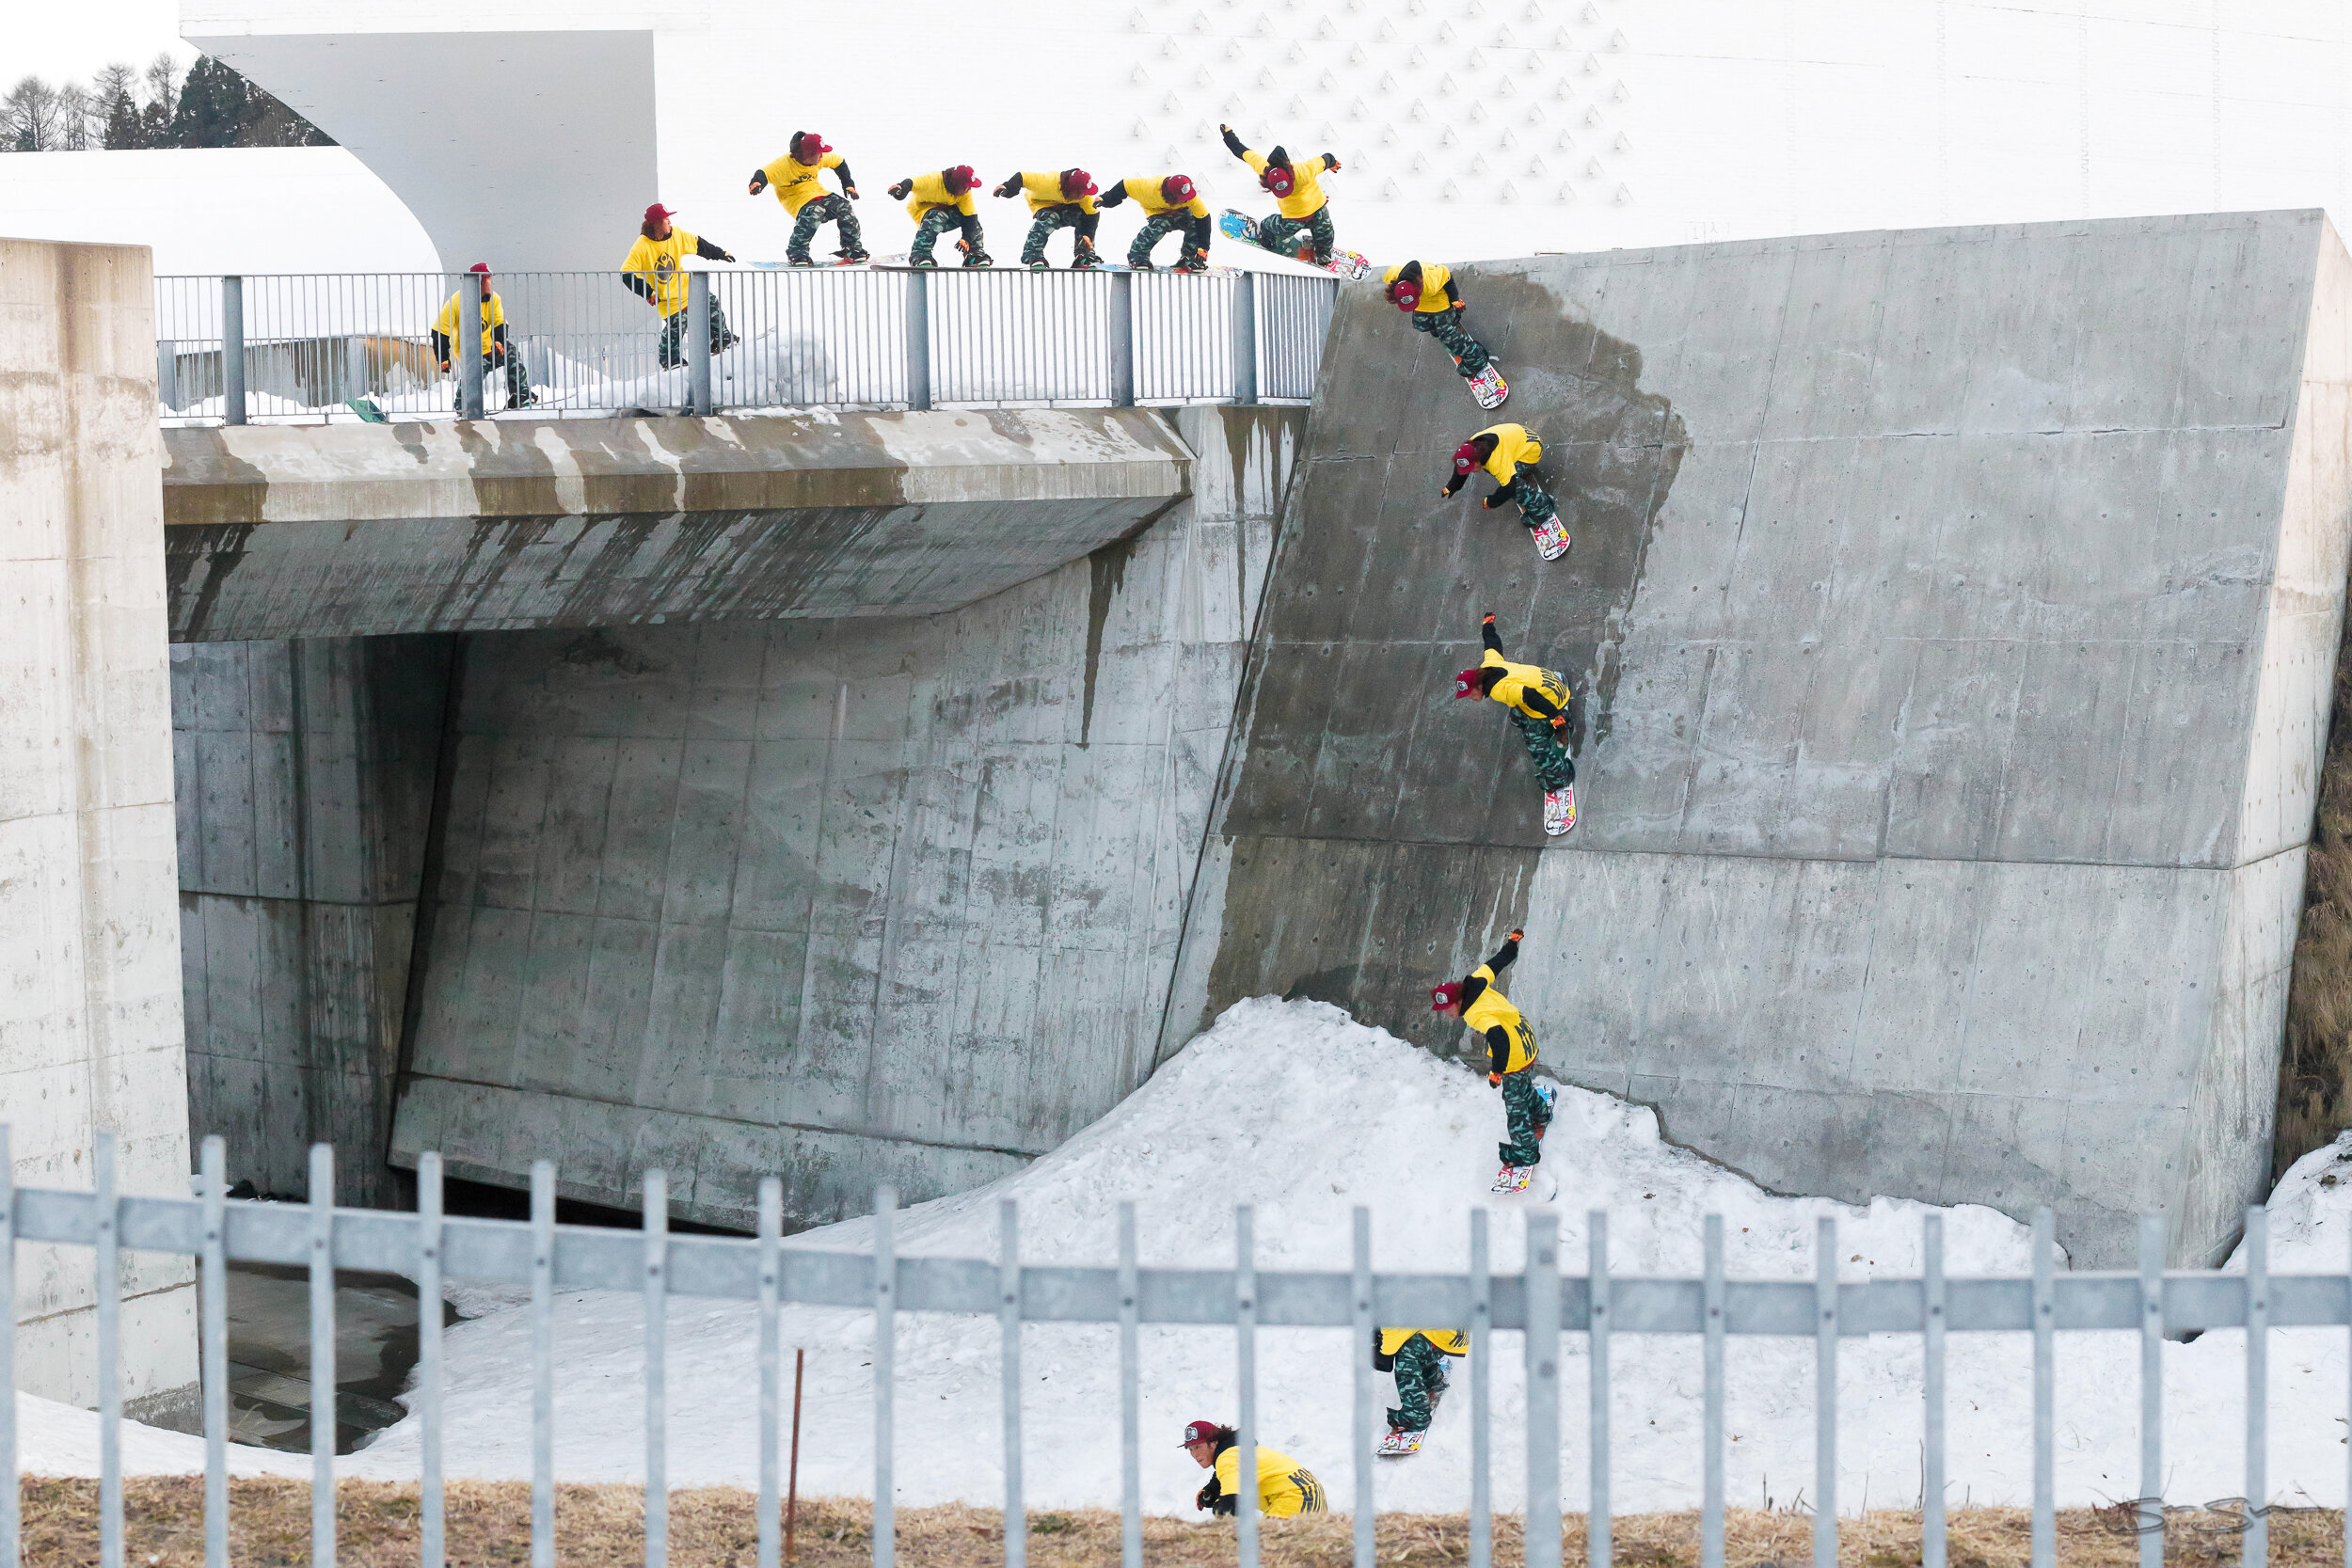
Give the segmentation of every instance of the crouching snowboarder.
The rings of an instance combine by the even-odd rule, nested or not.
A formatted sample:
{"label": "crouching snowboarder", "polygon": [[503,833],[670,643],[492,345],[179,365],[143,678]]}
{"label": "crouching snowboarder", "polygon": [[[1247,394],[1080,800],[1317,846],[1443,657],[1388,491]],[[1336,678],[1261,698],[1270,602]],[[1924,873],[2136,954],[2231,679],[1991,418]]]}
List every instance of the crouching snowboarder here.
{"label": "crouching snowboarder", "polygon": [[1161,239],[1173,231],[1183,236],[1174,271],[1196,273],[1206,271],[1212,224],[1209,210],[1187,175],[1173,174],[1159,178],[1129,178],[1102,193],[1099,207],[1107,210],[1134,198],[1146,218],[1128,252],[1128,265],[1137,270],[1152,270],[1152,251]]}
{"label": "crouching snowboarder", "polygon": [[1499,485],[1482,503],[1488,511],[1516,502],[1543,560],[1550,561],[1566,552],[1570,545],[1569,533],[1560,521],[1555,501],[1539,482],[1535,467],[1544,453],[1540,441],[1519,424],[1503,422],[1480,432],[1456,450],[1453,457],[1454,474],[1440,494],[1450,499],[1483,467]]}
{"label": "crouching snowboarder", "polygon": [[[858,197],[853,175],[845,160],[814,131],[793,134],[787,153],[752,173],[747,193],[753,196],[771,189],[793,223],[787,252],[787,262],[796,267],[814,266],[809,246],[824,222],[834,222],[842,245],[834,253],[845,264],[869,260],[863,244],[860,223],[850,203]],[[820,177],[827,168],[834,171],[843,189],[837,194],[824,190]]]}
{"label": "crouching snowboarder", "polygon": [[1056,172],[1020,171],[1009,177],[993,192],[998,198],[1025,198],[1033,219],[1020,259],[1029,270],[1046,270],[1045,247],[1050,237],[1064,226],[1074,230],[1072,270],[1090,270],[1101,265],[1094,244],[1100,217],[1096,185],[1086,169],[1073,167]]}
{"label": "crouching snowboarder", "polygon": [[1277,199],[1278,211],[1256,223],[1254,243],[1269,251],[1329,268],[1337,254],[1335,227],[1320,182],[1321,175],[1340,170],[1340,160],[1329,151],[1297,163],[1279,145],[1263,155],[1248,148],[1229,124],[1219,128],[1226,148],[1258,176],[1261,186]]}
{"label": "crouching snowboarder", "polygon": [[1573,830],[1578,816],[1574,795],[1575,763],[1565,744],[1566,708],[1572,696],[1564,674],[1533,665],[1505,660],[1492,612],[1482,617],[1481,636],[1484,648],[1481,665],[1459,673],[1453,694],[1456,699],[1488,697],[1507,706],[1521,736],[1543,790],[1545,832],[1556,836]]}
{"label": "crouching snowboarder", "polygon": [[961,230],[958,245],[965,254],[961,264],[968,269],[992,265],[992,259],[985,253],[982,230],[973,195],[980,181],[971,166],[958,166],[903,180],[887,190],[891,198],[904,201],[909,214],[917,221],[917,234],[909,253],[909,265],[922,269],[936,268],[933,251],[939,236],[952,226]]}
{"label": "crouching snowboarder", "polygon": [[1508,388],[1487,349],[1463,327],[1463,315],[1468,306],[1458,293],[1449,268],[1440,263],[1408,261],[1387,270],[1383,277],[1387,298],[1407,316],[1414,330],[1432,335],[1448,353],[1481,407],[1492,409],[1507,399]]}
{"label": "crouching snowboarder", "polygon": [[1502,1165],[1491,1191],[1514,1194],[1527,1189],[1541,1153],[1540,1143],[1553,1116],[1556,1087],[1536,1082],[1531,1069],[1536,1058],[1536,1042],[1522,1015],[1499,990],[1499,973],[1515,960],[1524,932],[1513,929],[1496,955],[1462,980],[1447,982],[1433,989],[1433,1011],[1456,1016],[1486,1043],[1489,1061],[1488,1083],[1501,1089],[1506,1112],[1506,1141],[1498,1147]]}
{"label": "crouching snowboarder", "polygon": [[[1238,1512],[1239,1437],[1234,1428],[1197,1419],[1187,1425],[1181,1444],[1199,1465],[1214,1472],[1196,1496],[1196,1506],[1228,1517]],[[1277,1518],[1327,1511],[1326,1496],[1319,1481],[1298,1462],[1261,1443],[1255,1447],[1258,1513]]]}
{"label": "crouching snowboarder", "polygon": [[1444,1360],[1468,1354],[1468,1336],[1454,1329],[1381,1327],[1374,1331],[1372,1369],[1393,1375],[1399,1404],[1386,1413],[1390,1430],[1376,1450],[1383,1457],[1403,1457],[1418,1452],[1433,1418],[1435,1405],[1449,1385]]}

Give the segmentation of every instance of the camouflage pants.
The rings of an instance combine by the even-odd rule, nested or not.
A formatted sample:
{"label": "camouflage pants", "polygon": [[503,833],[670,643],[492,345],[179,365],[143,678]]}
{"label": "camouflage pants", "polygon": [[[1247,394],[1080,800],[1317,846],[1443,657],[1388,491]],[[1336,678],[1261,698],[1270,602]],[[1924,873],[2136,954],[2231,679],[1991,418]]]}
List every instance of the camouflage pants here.
{"label": "camouflage pants", "polygon": [[1327,204],[1306,218],[1293,219],[1275,214],[1260,222],[1258,243],[1262,247],[1284,256],[1295,257],[1301,235],[1311,238],[1312,245],[1312,260],[1319,263],[1329,263],[1336,252],[1336,230]]}
{"label": "camouflage pants", "polygon": [[1510,499],[1518,505],[1524,524],[1533,530],[1555,517],[1558,510],[1555,499],[1540,484],[1534,466],[1520,466],[1516,472]]}
{"label": "camouflage pants", "polygon": [[1503,1075],[1502,1092],[1506,1113],[1506,1129],[1509,1141],[1498,1146],[1500,1161],[1507,1166],[1531,1166],[1540,1159],[1540,1143],[1551,1117],[1536,1093],[1532,1067]]}
{"label": "camouflage pants", "polygon": [[1488,351],[1475,339],[1469,335],[1462,325],[1462,308],[1457,305],[1437,312],[1413,311],[1409,318],[1415,330],[1430,334],[1455,358],[1460,374],[1466,379],[1477,375],[1492,361]]}
{"label": "camouflage pants", "polygon": [[1425,1336],[1415,1334],[1396,1352],[1392,1368],[1399,1405],[1386,1412],[1391,1430],[1408,1432],[1425,1432],[1431,1424],[1433,1398],[1447,1387],[1446,1356]]}
{"label": "camouflage pants", "polygon": [[[949,229],[963,229],[967,222],[964,215],[953,207],[932,207],[926,210],[918,224],[916,237],[910,252],[910,260],[918,261],[930,259],[939,237]],[[983,251],[985,246],[977,220],[969,220],[969,228],[965,231],[974,251]]]}
{"label": "camouflage pants", "polygon": [[811,261],[810,245],[821,225],[827,222],[837,223],[842,250],[863,251],[861,225],[849,200],[841,195],[826,193],[805,203],[796,216],[787,247],[787,261],[805,264]]}
{"label": "camouflage pants", "polygon": [[1186,244],[1180,248],[1179,261],[1191,249],[1190,236],[1196,221],[1190,214],[1182,213],[1153,214],[1147,218],[1130,246],[1127,259],[1130,266],[1140,268],[1151,267],[1152,250],[1163,237],[1171,232],[1187,235]]}
{"label": "camouflage pants", "polygon": [[[689,310],[680,309],[665,319],[658,352],[659,362],[663,370],[674,369],[685,363],[686,357],[684,347],[688,330]],[[715,296],[710,302],[711,352],[716,355],[738,341],[730,331],[722,309]]]}
{"label": "camouflage pants", "polygon": [[1572,757],[1548,721],[1514,711],[1510,715],[1511,721],[1520,731],[1536,775],[1547,791],[1559,789],[1574,783],[1575,766]]}
{"label": "camouflage pants", "polygon": [[[518,345],[506,351],[503,366],[509,406],[527,405],[532,400],[527,368]],[[498,373],[501,367],[495,353],[482,356],[483,373],[485,388]],[[462,387],[454,395],[453,407],[461,407],[464,394]]]}
{"label": "camouflage pants", "polygon": [[1091,243],[1096,228],[1096,215],[1084,213],[1075,203],[1052,205],[1041,209],[1035,214],[1021,254],[1021,261],[1025,264],[1043,261],[1048,240],[1061,228],[1074,228],[1077,231],[1076,242],[1080,246]]}

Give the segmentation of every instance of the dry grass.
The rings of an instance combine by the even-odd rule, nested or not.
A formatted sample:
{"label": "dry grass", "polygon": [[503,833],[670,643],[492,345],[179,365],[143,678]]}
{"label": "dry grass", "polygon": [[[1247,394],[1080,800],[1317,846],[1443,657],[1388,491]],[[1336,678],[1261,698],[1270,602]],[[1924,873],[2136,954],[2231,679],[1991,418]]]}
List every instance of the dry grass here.
{"label": "dry grass", "polygon": [[[201,1481],[193,1477],[127,1481],[126,1562],[133,1568],[202,1568]],[[529,1487],[521,1483],[460,1482],[448,1488],[448,1556],[460,1568],[528,1562]],[[561,1486],[556,1510],[559,1560],[567,1565],[625,1565],[642,1562],[642,1495],[632,1487]],[[339,1560],[352,1568],[411,1568],[418,1552],[418,1505],[413,1486],[346,1481],[339,1490]],[[298,1481],[244,1480],[231,1482],[232,1560],[263,1568],[309,1561],[309,1488]],[[752,1568],[755,1544],[752,1496],[731,1488],[675,1492],[671,1502],[670,1560],[680,1568]],[[95,1481],[35,1478],[24,1483],[24,1553],[28,1568],[65,1568],[97,1562]],[[898,1560],[924,1568],[980,1568],[1002,1561],[998,1514],[992,1510],[951,1506],[900,1510],[897,1532]],[[1120,1518],[1109,1510],[1032,1513],[1029,1560],[1039,1568],[1088,1568],[1120,1561]],[[850,1568],[868,1561],[869,1514],[864,1502],[818,1498],[801,1506],[797,1560],[810,1568]],[[1383,1515],[1378,1524],[1378,1561],[1398,1568],[1429,1568],[1467,1562],[1468,1521],[1459,1515]],[[2028,1519],[2022,1511],[1969,1510],[1953,1514],[1948,1536],[1952,1568],[2020,1568],[2028,1560]],[[1614,1561],[1637,1568],[1694,1568],[1699,1551],[1695,1513],[1623,1516],[1614,1522]],[[1266,1568],[1343,1568],[1351,1560],[1351,1520],[1331,1515],[1263,1523]],[[1729,1516],[1727,1560],[1737,1568],[1809,1562],[1811,1520],[1803,1514],[1738,1512]],[[1234,1561],[1232,1526],[1200,1516],[1146,1518],[1145,1552],[1153,1568],[1215,1568]],[[2110,1509],[2062,1513],[2058,1525],[2059,1560],[2090,1568],[2132,1568],[2137,1550],[2128,1517]],[[1840,1536],[1840,1568],[1911,1568],[1919,1561],[1917,1515],[1883,1512],[1848,1522]],[[2276,1511],[2271,1520],[2271,1563],[2320,1568],[2342,1563],[2342,1514],[2332,1510]],[[2167,1561],[2186,1568],[2236,1562],[2237,1516],[2225,1511],[2174,1510]],[[1508,1568],[1520,1560],[1519,1521],[1505,1516],[1495,1521],[1495,1561]],[[1582,1520],[1566,1521],[1565,1560],[1583,1561]]]}
{"label": "dry grass", "polygon": [[2346,1085],[2352,1083],[2352,659],[2340,659],[2334,675],[2333,706],[2306,871],[2304,904],[2294,954],[2274,1136],[2274,1181],[2300,1156],[2329,1142],[2352,1118]]}

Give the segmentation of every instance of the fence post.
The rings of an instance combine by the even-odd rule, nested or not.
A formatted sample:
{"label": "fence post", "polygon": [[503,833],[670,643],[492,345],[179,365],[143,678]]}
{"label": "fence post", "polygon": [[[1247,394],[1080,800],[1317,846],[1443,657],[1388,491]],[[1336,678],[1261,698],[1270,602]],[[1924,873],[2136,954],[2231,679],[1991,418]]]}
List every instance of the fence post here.
{"label": "fence post", "polygon": [[919,269],[907,272],[906,317],[907,400],[910,410],[929,410],[931,406],[931,370],[930,342],[929,274]]}
{"label": "fence post", "polygon": [[1133,301],[1133,274],[1123,272],[1108,274],[1109,294],[1106,322],[1106,337],[1109,364],[1110,398],[1114,407],[1135,406],[1136,388]]}
{"label": "fence post", "polygon": [[222,312],[221,362],[225,424],[241,425],[246,423],[246,401],[243,277],[239,276],[225,276],[222,279]]}
{"label": "fence post", "polygon": [[688,355],[690,412],[697,417],[712,413],[710,274],[698,268],[688,273]]}
{"label": "fence post", "polygon": [[181,405],[178,394],[178,356],[176,341],[158,339],[156,347],[158,402],[164,410],[176,412]]}
{"label": "fence post", "polygon": [[1527,1440],[1527,1497],[1524,1528],[1524,1560],[1529,1568],[1561,1568],[1562,1523],[1560,1486],[1559,1338],[1562,1319],[1557,1215],[1533,1212],[1527,1215],[1526,1252],[1523,1275]]}
{"label": "fence post", "polygon": [[1254,274],[1245,271],[1236,275],[1232,307],[1232,330],[1233,363],[1233,404],[1247,405],[1258,403],[1256,293]]}
{"label": "fence post", "polygon": [[484,377],[480,346],[484,326],[479,275],[461,273],[454,295],[458,302],[457,341],[452,345],[452,360],[457,375],[459,393],[457,416],[464,420],[481,420],[484,416]]}

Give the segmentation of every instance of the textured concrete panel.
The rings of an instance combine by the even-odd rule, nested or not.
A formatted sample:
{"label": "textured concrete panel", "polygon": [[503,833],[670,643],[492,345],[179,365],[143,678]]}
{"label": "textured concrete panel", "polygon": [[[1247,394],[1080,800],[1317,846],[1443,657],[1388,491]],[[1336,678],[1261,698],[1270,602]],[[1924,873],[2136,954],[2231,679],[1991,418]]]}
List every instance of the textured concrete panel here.
{"label": "textured concrete panel", "polygon": [[[119,1180],[127,1193],[184,1194],[189,1167],[174,890],[173,792],[154,384],[152,279],[145,249],[0,240],[0,564],[5,564],[7,627],[0,639],[0,1108],[17,1180],[33,1185],[87,1186],[98,1132],[115,1135]],[[91,1257],[86,1250],[26,1245],[18,1252],[19,1388],[63,1401],[93,1402],[97,1388]],[[197,1377],[193,1294],[187,1259],[135,1253],[125,1258],[121,1389],[128,1398],[167,1397]]]}
{"label": "textured concrete panel", "polygon": [[1138,409],[1025,410],[683,419],[173,429],[167,433],[165,492],[172,633],[176,641],[219,641],[739,619],[932,614],[964,607],[1134,533],[1186,490],[1188,455],[1163,416]]}
{"label": "textured concrete panel", "polygon": [[[2168,1207],[2176,1258],[2201,1262],[2227,1244],[2265,1168],[2285,989],[2352,539],[2344,425],[2352,264],[2318,213],[2275,214],[1806,238],[1483,265],[1463,279],[1472,323],[1512,371],[1511,417],[1538,433],[1576,548],[1547,566],[1510,524],[1437,496],[1452,446],[1481,426],[1432,347],[1375,297],[1343,301],[1280,545],[1161,1049],[1240,995],[1316,994],[1441,1050],[1461,1032],[1430,1017],[1422,992],[1523,922],[1531,942],[1514,984],[1556,1072],[1658,1105],[1669,1135],[1789,1191],[2054,1206],[2077,1262],[2128,1258],[2135,1208]],[[1564,670],[1573,684],[1580,827],[1547,845],[1522,749],[1490,705],[1450,700],[1489,609],[1512,655]]]}
{"label": "textured concrete panel", "polygon": [[532,1160],[556,1153],[567,1193],[631,1204],[645,1169],[665,1165],[682,1215],[748,1225],[758,1173],[783,1169],[795,1224],[863,1211],[881,1179],[919,1198],[993,1179],[1097,1118],[1149,1072],[1280,498],[1304,420],[1295,410],[1200,409],[1176,415],[1194,494],[1148,531],[951,615],[483,634],[469,638],[412,1056],[395,1123],[394,1159],[437,1148],[459,1172],[520,1186]]}

